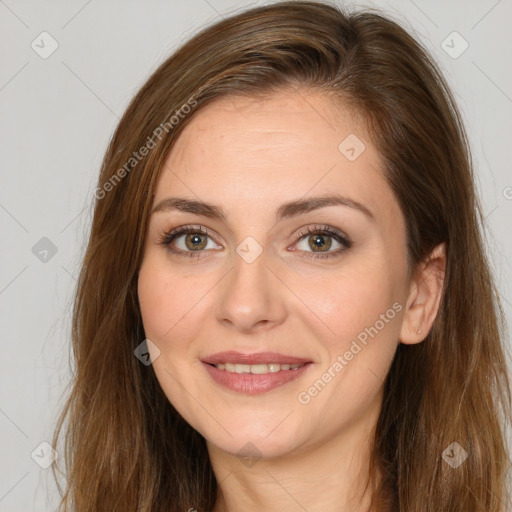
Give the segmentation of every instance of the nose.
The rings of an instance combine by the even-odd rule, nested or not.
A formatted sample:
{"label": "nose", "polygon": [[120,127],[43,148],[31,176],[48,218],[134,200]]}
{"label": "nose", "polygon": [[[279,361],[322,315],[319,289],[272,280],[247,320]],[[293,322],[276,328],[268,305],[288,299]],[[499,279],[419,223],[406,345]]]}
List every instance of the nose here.
{"label": "nose", "polygon": [[252,261],[241,252],[234,255],[234,264],[218,290],[219,296],[218,305],[216,311],[217,320],[226,327],[239,332],[248,333],[274,328],[284,322],[287,314],[286,302],[290,293],[286,287],[269,264],[269,259],[264,251]]}

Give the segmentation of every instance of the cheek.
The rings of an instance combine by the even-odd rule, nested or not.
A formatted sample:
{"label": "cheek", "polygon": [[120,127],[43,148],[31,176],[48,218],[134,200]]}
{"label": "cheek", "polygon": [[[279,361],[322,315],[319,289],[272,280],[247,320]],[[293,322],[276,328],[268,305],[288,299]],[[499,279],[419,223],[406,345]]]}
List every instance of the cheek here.
{"label": "cheek", "polygon": [[156,344],[160,352],[160,356],[154,363],[154,367],[159,377],[166,377],[162,372],[165,367],[173,372],[181,372],[185,361],[197,365],[197,354],[200,348],[200,340],[205,338],[202,332],[213,307],[211,291],[218,279],[212,274],[188,275],[170,266],[168,259],[159,254],[150,253],[141,266],[138,281],[138,294],[142,320],[146,337]]}
{"label": "cheek", "polygon": [[[185,278],[177,278],[176,273],[170,271],[169,263],[165,261],[158,255],[150,254],[143,261],[139,272],[138,285],[138,293],[140,308],[146,334],[148,338],[152,337],[161,342],[172,338],[175,332],[179,329],[186,319],[194,315],[196,311],[193,305],[197,303],[205,292],[202,292],[202,285]],[[190,323],[186,322],[189,327]]]}
{"label": "cheek", "polygon": [[[311,319],[320,318],[323,325],[315,335],[324,350],[324,359],[318,376],[322,382],[318,384],[318,390],[325,388],[321,393],[312,388],[304,389],[303,400],[311,400],[319,410],[328,405],[332,410],[328,418],[357,416],[375,400],[388,372],[397,347],[403,306],[400,301],[395,280],[399,278],[390,271],[386,261],[379,258],[365,261],[361,258],[344,272],[334,275],[319,286],[309,287],[308,304],[312,309]],[[314,389],[316,380],[312,378],[310,383]]]}
{"label": "cheek", "polygon": [[307,404],[312,417],[321,417],[326,429],[335,428],[343,417],[345,422],[352,422],[368,411],[379,397],[398,344],[399,329],[403,306],[397,299],[392,276],[377,266],[365,266],[365,272],[347,272],[331,280],[322,287],[310,288],[309,296],[315,315],[321,318],[325,328],[322,328],[323,336],[316,332],[317,342],[322,344],[325,356],[317,374],[308,381],[298,397],[301,404]]}
{"label": "cheek", "polygon": [[161,271],[158,263],[153,263],[151,258],[146,258],[143,263],[139,272],[138,283],[138,296],[142,318],[146,335],[149,338],[161,339],[173,324],[172,319],[173,313],[176,309],[176,300],[174,294],[169,293],[169,284],[167,279]]}
{"label": "cheek", "polygon": [[325,333],[325,342],[331,352],[343,350],[354,339],[361,333],[377,323],[377,328],[386,337],[393,337],[397,332],[396,321],[397,311],[391,307],[399,298],[396,292],[395,277],[384,264],[361,260],[353,265],[347,265],[346,271],[332,274],[327,278],[320,281],[307,280],[307,286],[303,288],[297,283],[298,296],[307,298],[306,303],[310,310],[311,319],[321,320],[320,331]]}

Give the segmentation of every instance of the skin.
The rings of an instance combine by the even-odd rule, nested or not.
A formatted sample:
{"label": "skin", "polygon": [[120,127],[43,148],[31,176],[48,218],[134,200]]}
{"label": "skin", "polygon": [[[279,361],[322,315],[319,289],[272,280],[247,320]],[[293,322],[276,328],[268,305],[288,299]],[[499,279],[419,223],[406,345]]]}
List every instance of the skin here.
{"label": "skin", "polygon": [[[176,142],[159,177],[153,205],[172,195],[218,204],[228,216],[225,222],[192,213],[170,210],[151,214],[138,284],[138,292],[145,333],[161,353],[152,352],[154,371],[167,397],[188,423],[205,437],[220,491],[214,511],[339,511],[369,510],[370,494],[362,491],[368,474],[369,444],[381,409],[384,381],[399,343],[417,344],[425,338],[438,310],[445,265],[444,245],[437,247],[412,279],[408,278],[405,222],[394,194],[383,177],[381,159],[358,117],[345,108],[333,108],[332,100],[315,91],[283,91],[261,99],[234,97],[218,100],[198,112]],[[308,358],[314,363],[303,376],[272,391],[251,396],[222,388],[211,379],[199,359],[227,349],[248,353],[267,351]],[[401,309],[361,349],[306,405],[298,400],[299,393],[307,391],[366,328],[372,326],[396,303]],[[335,204],[275,223],[275,212],[282,203],[336,192],[362,203],[373,213],[373,219],[353,208]],[[166,231],[188,224],[207,227],[212,237],[199,239],[202,249],[199,259],[172,253],[169,248],[191,252],[198,249],[181,234],[168,248],[157,242]],[[304,228],[321,225],[338,229],[350,238],[353,246],[345,248],[333,238],[325,237],[331,257],[314,259],[315,254],[326,254],[308,244],[316,236],[294,237]],[[351,133],[365,143],[365,150],[352,162],[337,147]],[[250,235],[263,250],[250,264],[235,250]]]}

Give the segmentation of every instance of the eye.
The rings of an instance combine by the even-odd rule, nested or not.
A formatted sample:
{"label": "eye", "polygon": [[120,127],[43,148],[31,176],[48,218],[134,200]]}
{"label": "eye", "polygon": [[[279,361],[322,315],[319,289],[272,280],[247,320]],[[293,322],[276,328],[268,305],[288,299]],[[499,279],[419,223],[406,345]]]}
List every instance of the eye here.
{"label": "eye", "polygon": [[[307,228],[297,234],[298,241],[295,245],[299,247],[299,252],[304,253],[301,257],[312,258],[325,258],[338,256],[347,249],[351,247],[352,243],[348,237],[341,232],[328,226],[317,226]],[[209,249],[219,249],[221,247],[214,243],[207,229],[200,226],[192,226],[182,226],[162,234],[158,239],[158,243],[166,247],[173,253],[182,256],[199,258],[203,251]],[[208,246],[208,238],[211,242],[211,247]],[[333,248],[337,250],[329,250]]]}
{"label": "eye", "polygon": [[[352,243],[348,237],[340,232],[328,226],[316,226],[314,227],[309,227],[305,230],[300,232],[296,237],[300,239],[297,245],[300,250],[305,252],[304,257],[311,258],[326,258],[340,255],[344,251],[352,246]],[[333,246],[333,238],[335,247],[338,244],[337,250],[330,250]]]}
{"label": "eye", "polygon": [[[189,257],[199,257],[201,252],[206,249],[214,249],[219,247],[212,241],[213,247],[208,247],[208,237],[211,240],[208,230],[200,226],[182,226],[168,232],[164,232],[158,239],[158,243],[167,247],[172,252],[179,255]],[[174,244],[178,247],[177,249],[173,248],[171,244]]]}

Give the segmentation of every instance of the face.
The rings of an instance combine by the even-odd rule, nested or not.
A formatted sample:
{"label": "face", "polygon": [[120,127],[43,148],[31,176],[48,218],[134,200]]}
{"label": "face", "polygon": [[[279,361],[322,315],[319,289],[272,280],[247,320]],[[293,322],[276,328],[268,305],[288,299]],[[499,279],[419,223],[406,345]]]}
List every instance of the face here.
{"label": "face", "polygon": [[397,347],[408,288],[405,222],[393,193],[383,177],[381,159],[359,120],[318,92],[277,93],[263,100],[235,97],[219,100],[199,111],[175,143],[157,182],[138,283],[138,293],[146,338],[151,340],[153,367],[163,391],[180,414],[216,448],[236,455],[253,450],[265,458],[300,453],[372,423],[380,410],[384,380]]}

